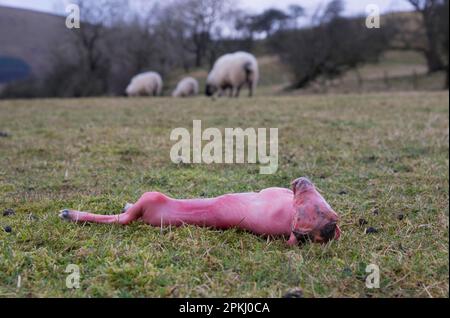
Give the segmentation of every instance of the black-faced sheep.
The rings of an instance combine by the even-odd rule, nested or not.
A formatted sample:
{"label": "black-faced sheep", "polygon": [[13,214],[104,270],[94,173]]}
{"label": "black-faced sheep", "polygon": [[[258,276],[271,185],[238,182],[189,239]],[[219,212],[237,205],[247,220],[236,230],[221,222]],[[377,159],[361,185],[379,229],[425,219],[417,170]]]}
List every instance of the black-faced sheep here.
{"label": "black-faced sheep", "polygon": [[229,97],[233,96],[238,97],[242,88],[245,84],[249,90],[249,96],[252,96],[257,84],[259,77],[259,71],[257,59],[252,54],[245,52],[238,52],[224,55],[217,60],[208,76],[206,86],[206,96],[212,96],[217,93],[222,96],[226,90],[229,90]]}
{"label": "black-faced sheep", "polygon": [[198,82],[195,78],[191,77],[186,77],[179,82],[175,90],[173,91],[172,96],[175,97],[187,97],[194,96],[198,95],[199,91],[199,86]]}
{"label": "black-faced sheep", "polygon": [[130,83],[126,89],[126,94],[129,96],[141,96],[145,95],[152,96],[157,96],[161,95],[163,87],[163,82],[161,77],[158,73],[154,72],[146,72],[137,75],[133,77]]}

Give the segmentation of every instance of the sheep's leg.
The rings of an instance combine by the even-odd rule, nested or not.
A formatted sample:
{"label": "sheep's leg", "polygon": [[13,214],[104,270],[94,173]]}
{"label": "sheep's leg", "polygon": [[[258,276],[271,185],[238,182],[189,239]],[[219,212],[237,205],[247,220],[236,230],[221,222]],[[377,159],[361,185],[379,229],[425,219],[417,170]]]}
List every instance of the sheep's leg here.
{"label": "sheep's leg", "polygon": [[253,83],[254,82],[250,81],[248,83],[249,94],[248,97],[252,97],[253,95]]}
{"label": "sheep's leg", "polygon": [[232,85],[229,89],[229,94],[228,95],[230,98],[233,97],[234,93],[234,88]]}
{"label": "sheep's leg", "polygon": [[235,96],[237,99],[240,95],[240,92],[242,88],[242,85],[239,85],[236,90]]}

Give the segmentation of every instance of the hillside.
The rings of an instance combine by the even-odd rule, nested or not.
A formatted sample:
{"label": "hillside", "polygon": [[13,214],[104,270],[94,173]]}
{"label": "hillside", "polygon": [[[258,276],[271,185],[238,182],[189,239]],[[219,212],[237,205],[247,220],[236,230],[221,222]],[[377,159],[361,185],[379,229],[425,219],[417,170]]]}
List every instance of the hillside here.
{"label": "hillside", "polygon": [[[9,58],[13,58],[22,60],[31,67],[32,72],[37,76],[48,69],[51,61],[52,48],[55,47],[55,43],[61,43],[67,31],[64,18],[56,15],[26,10],[0,6],[0,56],[4,59]],[[7,65],[1,64],[5,67]]]}

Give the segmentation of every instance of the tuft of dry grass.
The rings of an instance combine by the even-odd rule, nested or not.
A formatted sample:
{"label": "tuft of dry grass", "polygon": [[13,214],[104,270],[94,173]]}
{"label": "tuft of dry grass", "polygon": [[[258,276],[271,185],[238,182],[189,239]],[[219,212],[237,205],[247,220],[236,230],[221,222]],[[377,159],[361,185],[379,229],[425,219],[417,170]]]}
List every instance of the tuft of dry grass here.
{"label": "tuft of dry grass", "polygon": [[[445,93],[402,93],[225,99],[214,101],[204,98],[180,100],[161,98],[122,99],[118,98],[28,100],[0,101],[0,130],[10,133],[10,137],[0,138],[0,212],[8,208],[15,209],[16,215],[0,216],[0,226],[11,226],[12,232],[0,231],[0,296],[9,297],[89,297],[212,297],[279,297],[292,288],[300,287],[306,297],[448,297],[449,251],[448,213],[449,175],[449,94]],[[138,223],[127,226],[79,225],[62,222],[57,215],[58,210],[68,207],[102,213],[117,213],[127,201],[133,202],[145,191],[161,191],[176,198],[209,197],[231,192],[254,191],[273,186],[288,187],[291,180],[300,176],[310,177],[341,216],[342,240],[325,245],[309,244],[289,249],[283,239],[260,237],[234,229],[223,231],[188,226],[162,230]],[[279,128],[279,169],[275,175],[259,175],[256,165],[176,165],[169,160],[171,129],[178,127],[192,128],[192,119],[201,119],[204,127],[275,127]],[[365,287],[366,266],[371,263],[379,265],[382,283],[378,290]],[[81,267],[81,289],[66,289],[66,268],[70,263]],[[366,227],[375,227],[379,233],[365,234]],[[367,220],[367,224],[359,225],[359,219]]]}

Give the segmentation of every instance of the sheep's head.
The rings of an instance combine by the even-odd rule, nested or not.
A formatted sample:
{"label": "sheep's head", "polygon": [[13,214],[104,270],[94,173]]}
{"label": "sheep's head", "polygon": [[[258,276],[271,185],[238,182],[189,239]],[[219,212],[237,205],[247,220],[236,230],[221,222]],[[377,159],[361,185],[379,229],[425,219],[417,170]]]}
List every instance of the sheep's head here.
{"label": "sheep's head", "polygon": [[124,93],[125,96],[131,96],[133,95],[132,86],[133,85],[129,84],[126,89]]}
{"label": "sheep's head", "polygon": [[206,84],[206,88],[205,90],[206,96],[210,97],[214,95],[215,94],[217,90],[217,86],[210,84]]}

